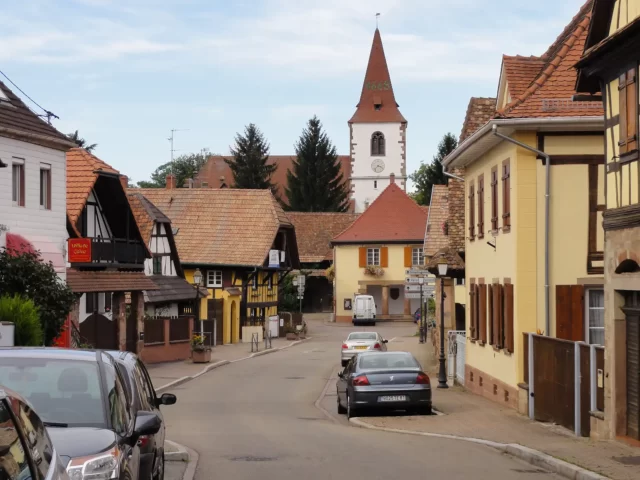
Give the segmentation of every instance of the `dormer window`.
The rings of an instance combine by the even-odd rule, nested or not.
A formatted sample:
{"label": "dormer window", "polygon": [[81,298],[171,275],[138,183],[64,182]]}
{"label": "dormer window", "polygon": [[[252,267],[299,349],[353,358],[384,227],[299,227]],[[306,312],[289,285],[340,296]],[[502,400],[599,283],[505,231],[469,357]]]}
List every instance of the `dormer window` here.
{"label": "dormer window", "polygon": [[384,135],[380,132],[374,132],[371,138],[371,156],[385,156],[385,140]]}

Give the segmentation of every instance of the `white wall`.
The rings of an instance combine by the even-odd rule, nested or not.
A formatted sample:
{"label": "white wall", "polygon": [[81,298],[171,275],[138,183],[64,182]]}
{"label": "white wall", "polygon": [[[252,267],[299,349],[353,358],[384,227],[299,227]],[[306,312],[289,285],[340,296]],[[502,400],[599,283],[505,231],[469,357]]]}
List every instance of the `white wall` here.
{"label": "white wall", "polygon": [[[405,145],[402,136],[401,123],[375,123],[365,124],[357,123],[352,125],[353,145],[353,163],[351,175],[353,190],[352,197],[355,201],[356,212],[362,212],[365,207],[365,201],[372,203],[377,197],[389,184],[389,174],[394,173],[396,177],[396,182],[403,190],[406,185],[405,175],[406,171],[402,156]],[[386,156],[371,156],[370,140],[372,134],[377,131],[382,132],[385,138]],[[381,159],[386,166],[380,174],[373,171],[371,166],[374,159]],[[374,188],[374,181],[378,182],[377,188]]]}
{"label": "white wall", "polygon": [[[154,223],[153,232],[148,246],[152,254],[162,254],[171,253],[170,243],[167,237],[160,237],[155,235],[157,223]],[[162,259],[162,276],[177,276],[175,266],[171,256],[164,256]],[[153,258],[149,259],[146,259],[144,264],[145,268],[145,275],[153,275]],[[160,235],[166,235],[167,232],[164,224],[160,224]]]}
{"label": "white wall", "polygon": [[[57,273],[64,280],[66,276],[65,265],[66,243],[68,236],[66,226],[66,157],[64,152],[0,136],[0,158],[9,167],[0,169],[0,225],[6,226],[9,232],[23,236],[33,244],[36,249],[40,250],[44,259],[53,261]],[[25,207],[12,206],[12,170],[11,166],[13,157],[24,159],[25,171]],[[51,196],[52,206],[51,210],[40,209],[40,163],[51,165]],[[4,246],[4,234],[1,242],[0,246]]]}

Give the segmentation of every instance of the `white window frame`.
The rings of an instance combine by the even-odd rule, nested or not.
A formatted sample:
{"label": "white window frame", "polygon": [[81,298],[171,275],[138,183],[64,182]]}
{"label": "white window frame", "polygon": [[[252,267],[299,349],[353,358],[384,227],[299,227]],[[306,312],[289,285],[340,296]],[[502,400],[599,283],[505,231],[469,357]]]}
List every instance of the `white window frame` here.
{"label": "white window frame", "polygon": [[222,287],[222,271],[218,270],[207,270],[207,287],[214,288],[218,287]]}
{"label": "white window frame", "polygon": [[416,247],[412,248],[412,266],[424,266],[424,251],[422,247]]}
{"label": "white window frame", "polygon": [[[22,193],[21,188],[23,184],[26,190],[25,165],[25,160],[17,157],[12,157],[12,170],[11,174],[12,184],[12,204],[15,206],[24,207],[26,204],[26,191]],[[17,185],[15,184],[16,176],[14,172],[14,167],[20,166],[20,173]],[[24,204],[19,203],[22,197],[25,201]],[[14,189],[17,194],[17,198],[13,197]]]}
{"label": "white window frame", "polygon": [[[40,184],[39,188],[40,192],[40,208],[44,210],[51,210],[50,199],[50,191],[52,183],[51,172],[51,165],[42,163],[40,165],[40,176],[39,180]],[[43,172],[47,171],[47,182],[43,182]]]}
{"label": "white window frame", "polygon": [[381,250],[378,246],[373,248],[367,248],[367,266],[380,266],[381,262],[380,253],[381,255]]}
{"label": "white window frame", "polygon": [[604,293],[604,288],[602,287],[600,288],[589,288],[585,289],[584,303],[585,315],[585,342],[591,345],[591,330],[605,330],[604,323],[604,313],[603,314],[603,327],[590,327],[590,310],[600,310],[604,312],[604,305],[604,301],[602,307],[590,307],[590,296],[592,292],[597,291]]}

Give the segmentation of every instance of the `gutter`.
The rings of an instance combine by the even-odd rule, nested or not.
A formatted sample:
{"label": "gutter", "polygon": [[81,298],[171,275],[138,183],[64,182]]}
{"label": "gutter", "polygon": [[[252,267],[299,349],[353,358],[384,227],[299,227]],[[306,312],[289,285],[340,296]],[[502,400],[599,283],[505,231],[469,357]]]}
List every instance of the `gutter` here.
{"label": "gutter", "polygon": [[50,145],[55,145],[60,149],[64,151],[74,148],[78,148],[78,145],[73,142],[47,135],[32,133],[5,127],[0,127],[0,134],[5,134],[11,138],[16,138],[29,142],[34,142],[39,145],[44,144],[50,148],[55,148]]}
{"label": "gutter", "polygon": [[536,154],[545,159],[545,229],[544,252],[544,259],[545,271],[544,275],[545,301],[545,336],[550,336],[550,304],[549,297],[550,293],[549,276],[549,249],[550,227],[550,165],[551,163],[549,155],[526,144],[498,132],[498,126],[494,124],[492,127],[492,134],[506,141],[512,143]]}

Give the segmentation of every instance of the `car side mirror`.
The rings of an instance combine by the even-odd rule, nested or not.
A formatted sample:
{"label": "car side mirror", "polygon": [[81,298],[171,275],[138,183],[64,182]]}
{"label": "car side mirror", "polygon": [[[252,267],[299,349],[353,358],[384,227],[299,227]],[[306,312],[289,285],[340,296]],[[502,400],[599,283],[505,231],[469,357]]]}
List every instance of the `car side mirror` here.
{"label": "car side mirror", "polygon": [[344,372],[339,372],[338,375],[339,378],[344,378]]}
{"label": "car side mirror", "polygon": [[155,413],[147,411],[138,411],[135,420],[134,430],[131,438],[132,444],[135,444],[141,436],[150,435],[155,435],[160,429],[162,425],[162,422],[159,416]]}
{"label": "car side mirror", "polygon": [[176,403],[177,399],[176,395],[169,393],[165,393],[161,395],[161,397],[156,400],[157,404],[156,406],[165,405],[172,405]]}
{"label": "car side mirror", "polygon": [[383,343],[387,344],[389,342],[387,341],[389,340],[385,339],[384,338]]}

